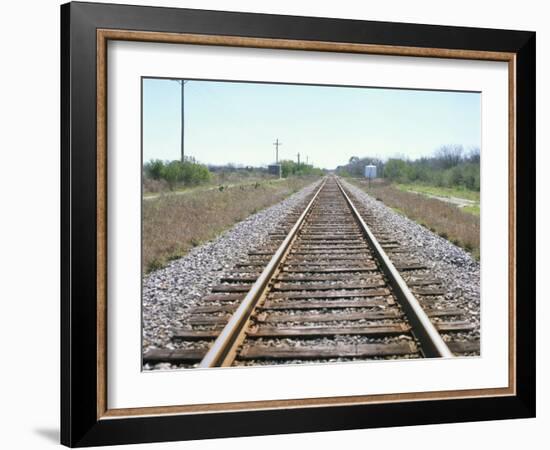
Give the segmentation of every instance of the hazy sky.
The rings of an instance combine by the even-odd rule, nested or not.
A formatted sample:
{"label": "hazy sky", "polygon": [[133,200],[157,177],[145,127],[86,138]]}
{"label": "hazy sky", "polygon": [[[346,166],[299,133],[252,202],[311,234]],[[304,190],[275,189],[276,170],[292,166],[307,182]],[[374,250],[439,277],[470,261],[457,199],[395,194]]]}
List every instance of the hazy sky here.
{"label": "hazy sky", "polygon": [[[481,146],[481,95],[473,93],[271,84],[200,81],[189,81],[185,86],[185,153],[204,163],[231,163],[249,165],[265,165],[275,161],[275,148],[273,143],[277,137],[283,143],[279,151],[279,159],[295,159],[299,151],[303,162],[307,157],[318,167],[333,168],[348,161],[351,156],[374,156],[384,159],[398,155],[413,158],[429,155],[440,146],[446,144],[462,144],[466,150]],[[180,157],[181,92],[179,83],[171,80],[143,79],[143,160],[152,159],[174,160]]]}

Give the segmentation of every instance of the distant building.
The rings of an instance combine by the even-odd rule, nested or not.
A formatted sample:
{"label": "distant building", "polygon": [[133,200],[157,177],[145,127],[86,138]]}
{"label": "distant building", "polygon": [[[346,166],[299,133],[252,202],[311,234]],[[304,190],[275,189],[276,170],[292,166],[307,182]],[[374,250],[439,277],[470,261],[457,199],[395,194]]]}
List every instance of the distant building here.
{"label": "distant building", "polygon": [[270,164],[272,165],[268,165],[268,173],[274,175],[279,176],[277,177],[281,178],[281,164]]}
{"label": "distant building", "polygon": [[364,175],[366,178],[373,179],[377,177],[377,167],[374,165],[366,165],[364,169]]}

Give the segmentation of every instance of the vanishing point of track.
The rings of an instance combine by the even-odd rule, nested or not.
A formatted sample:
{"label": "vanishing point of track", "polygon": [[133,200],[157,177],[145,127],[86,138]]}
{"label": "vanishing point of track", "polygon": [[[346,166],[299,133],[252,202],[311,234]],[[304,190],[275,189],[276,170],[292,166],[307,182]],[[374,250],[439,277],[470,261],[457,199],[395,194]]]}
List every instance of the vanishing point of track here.
{"label": "vanishing point of track", "polygon": [[[171,349],[154,349],[144,354],[144,363],[155,364],[161,362],[203,367],[219,367],[248,364],[353,360],[391,358],[452,357],[452,353],[440,335],[440,331],[460,331],[459,323],[441,324],[436,328],[397,269],[415,268],[405,263],[394,265],[384,247],[392,249],[392,241],[377,240],[347,192],[336,177],[328,177],[321,182],[303,209],[289,214],[284,222],[270,235],[271,243],[250,251],[248,260],[240,262],[203,300],[207,305],[191,309],[185,328],[173,330],[172,341],[187,344]],[[414,286],[437,284],[429,275],[415,278]]]}

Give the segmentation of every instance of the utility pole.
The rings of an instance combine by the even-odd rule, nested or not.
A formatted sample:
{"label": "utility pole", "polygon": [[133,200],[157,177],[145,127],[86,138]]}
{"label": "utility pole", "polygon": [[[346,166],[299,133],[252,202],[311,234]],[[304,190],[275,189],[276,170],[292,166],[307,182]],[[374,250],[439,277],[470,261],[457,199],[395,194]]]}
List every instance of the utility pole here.
{"label": "utility pole", "polygon": [[283,144],[278,141],[278,138],[277,138],[275,143],[272,144],[275,145],[276,149],[276,164],[278,164],[278,152],[279,146],[280,146]]}
{"label": "utility pole", "polygon": [[181,161],[183,164],[185,160],[184,143],[184,86],[188,81],[181,79],[177,80],[173,80],[177,82],[181,85]]}

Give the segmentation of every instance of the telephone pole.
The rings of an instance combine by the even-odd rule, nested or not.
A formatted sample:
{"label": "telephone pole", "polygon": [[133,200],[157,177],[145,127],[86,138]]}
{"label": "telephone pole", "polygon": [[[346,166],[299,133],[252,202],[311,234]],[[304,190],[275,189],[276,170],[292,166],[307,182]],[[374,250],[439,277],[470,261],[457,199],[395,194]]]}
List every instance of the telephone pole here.
{"label": "telephone pole", "polygon": [[183,164],[185,159],[184,146],[184,86],[188,81],[181,79],[179,79],[173,80],[177,82],[181,85],[181,161]]}
{"label": "telephone pole", "polygon": [[278,164],[278,150],[280,145],[281,147],[282,143],[278,141],[278,138],[277,138],[275,143],[272,144],[275,145],[276,149],[276,164]]}

